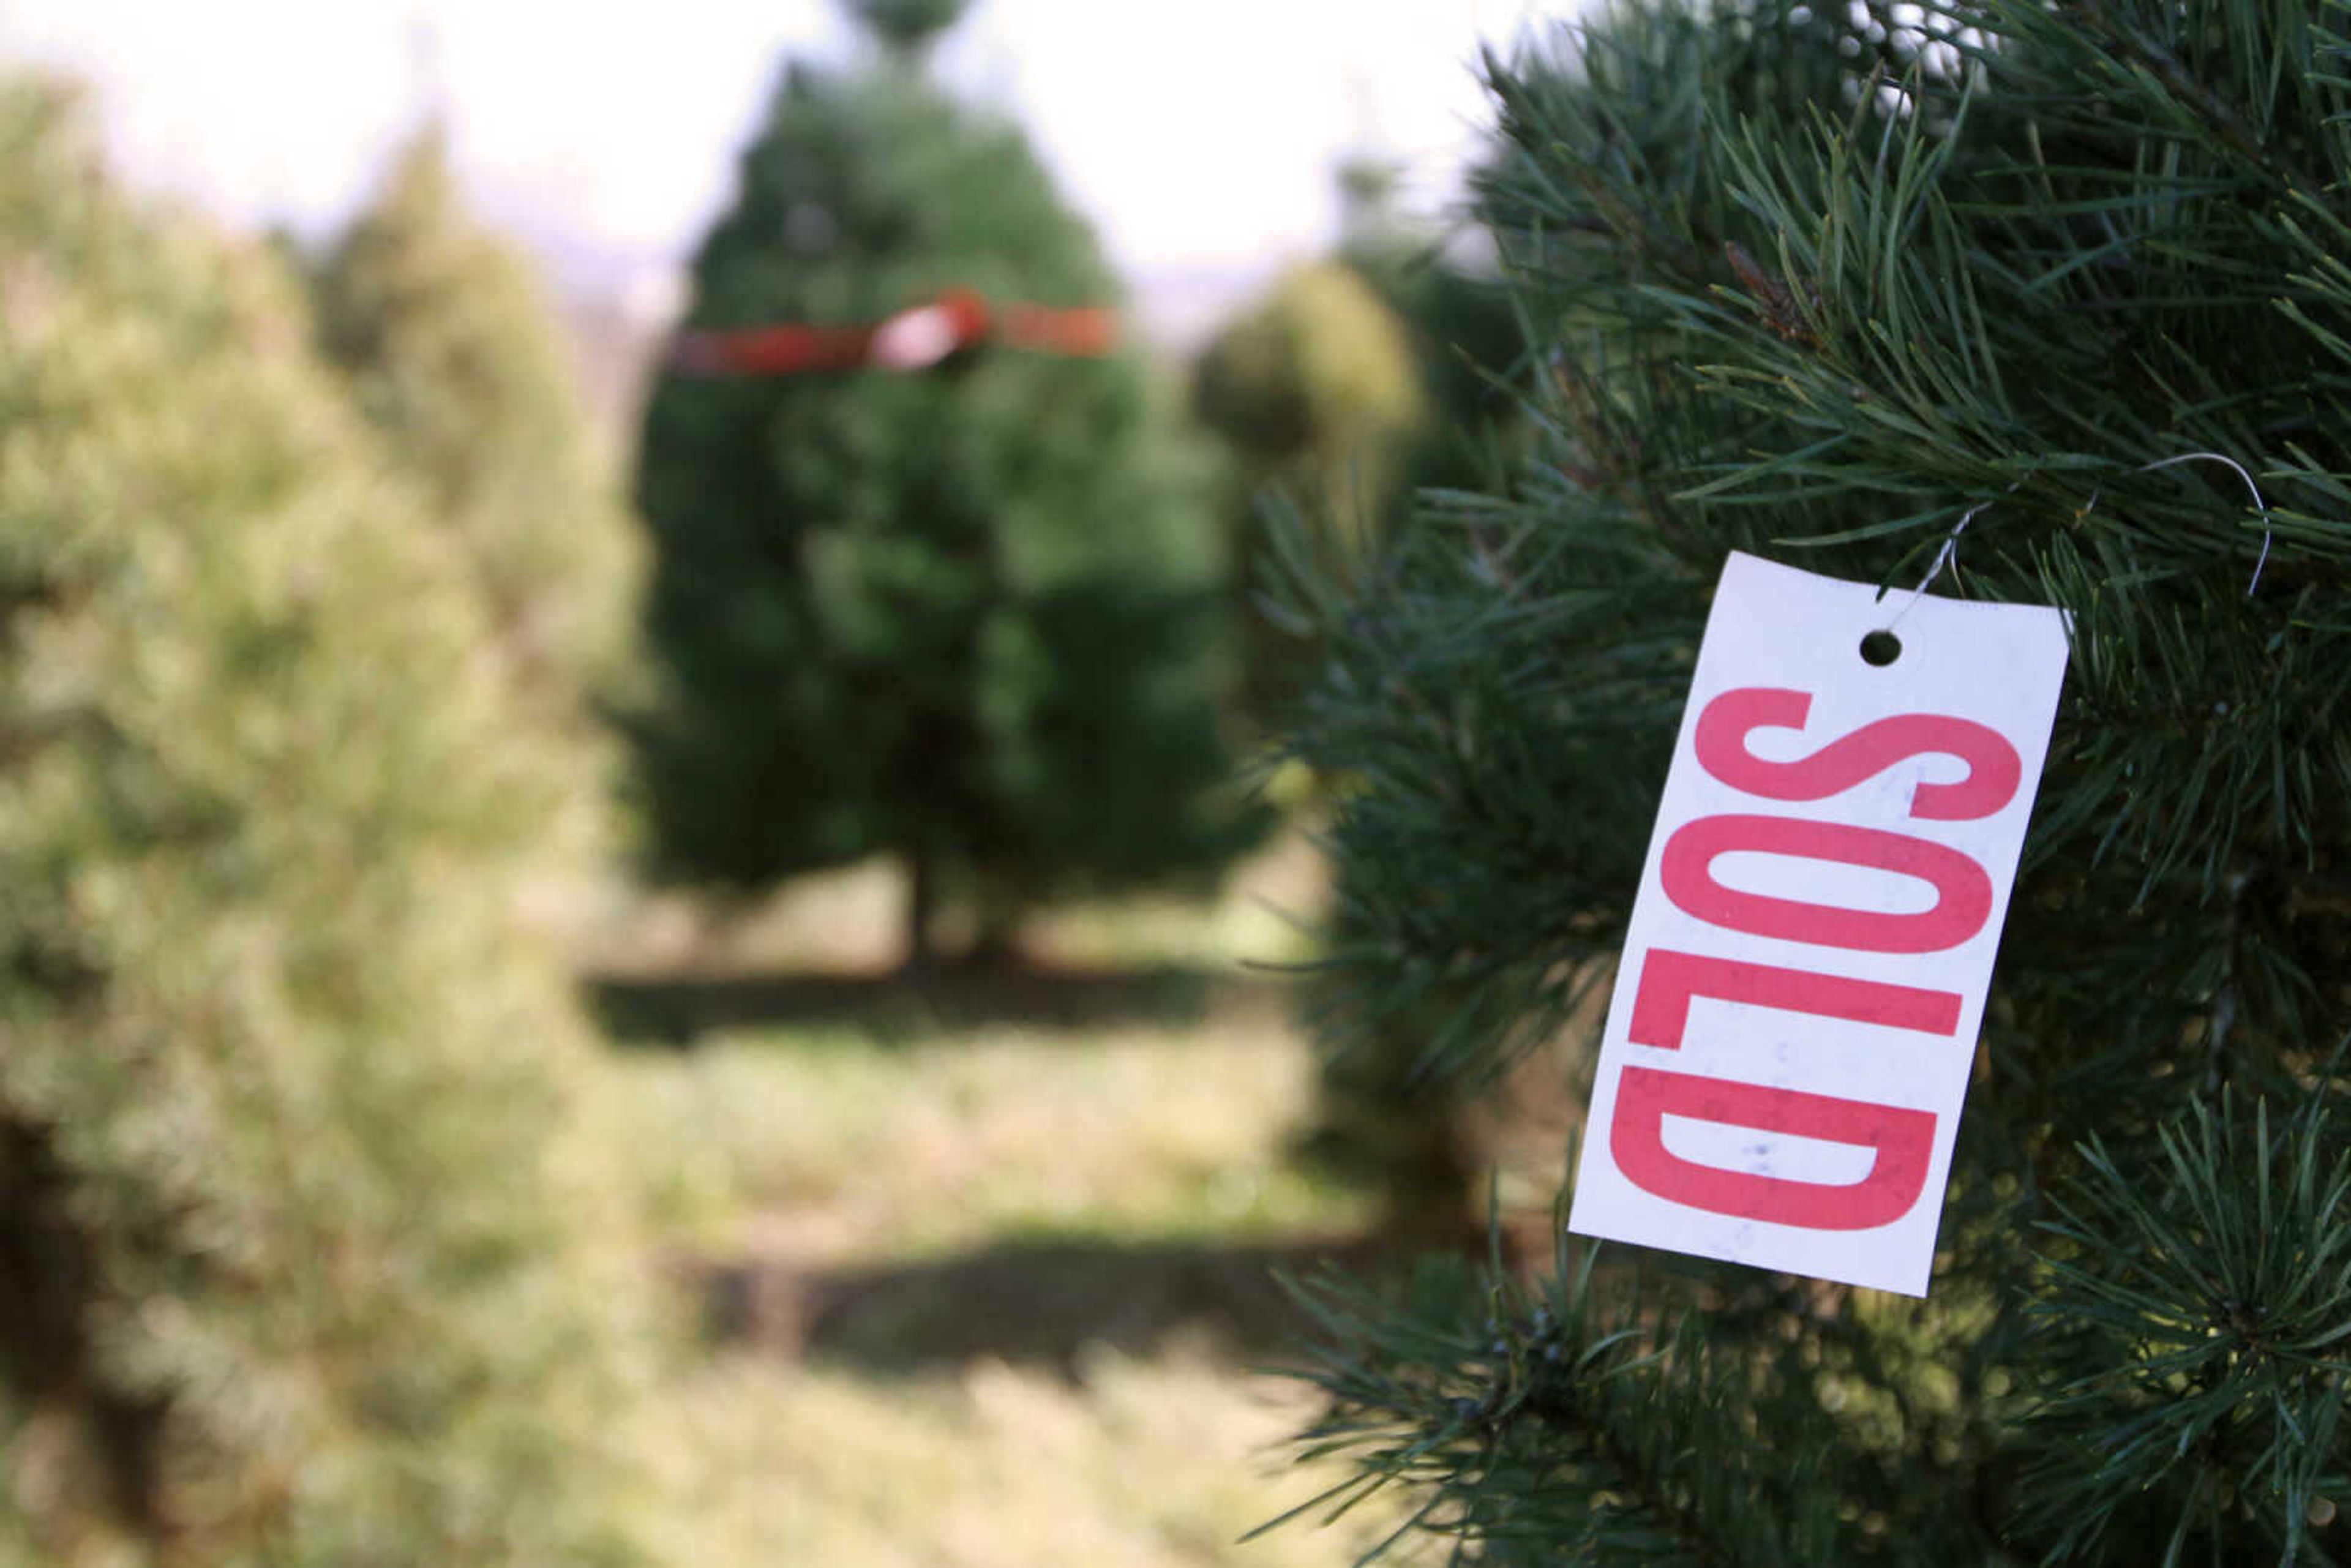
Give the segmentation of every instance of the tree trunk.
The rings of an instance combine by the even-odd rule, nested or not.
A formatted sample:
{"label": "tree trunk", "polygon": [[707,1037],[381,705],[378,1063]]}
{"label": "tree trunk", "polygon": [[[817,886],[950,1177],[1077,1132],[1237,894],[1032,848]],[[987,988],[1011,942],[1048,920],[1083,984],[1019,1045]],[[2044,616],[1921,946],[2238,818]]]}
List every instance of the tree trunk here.
{"label": "tree trunk", "polygon": [[930,940],[937,900],[935,859],[927,846],[918,842],[907,849],[908,893],[904,908],[904,966],[908,972],[921,972],[932,967],[935,956]]}
{"label": "tree trunk", "polygon": [[1019,956],[1018,936],[1026,904],[1011,877],[982,868],[977,876],[975,896],[977,929],[967,961],[977,967],[1009,967]]}

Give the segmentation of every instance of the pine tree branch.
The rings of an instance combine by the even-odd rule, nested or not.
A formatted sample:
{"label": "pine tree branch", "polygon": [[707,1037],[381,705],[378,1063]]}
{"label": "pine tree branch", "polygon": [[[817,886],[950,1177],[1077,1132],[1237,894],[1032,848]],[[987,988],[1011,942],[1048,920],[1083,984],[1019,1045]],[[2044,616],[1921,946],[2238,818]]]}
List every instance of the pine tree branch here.
{"label": "pine tree branch", "polygon": [[2129,58],[2142,66],[2181,103],[2189,107],[2215,136],[2244,160],[2292,191],[2301,193],[2305,189],[2292,172],[2281,168],[2241,113],[2198,78],[2178,57],[2146,37],[2144,33],[2116,19],[2104,0],[2072,0],[2088,29],[2123,47]]}

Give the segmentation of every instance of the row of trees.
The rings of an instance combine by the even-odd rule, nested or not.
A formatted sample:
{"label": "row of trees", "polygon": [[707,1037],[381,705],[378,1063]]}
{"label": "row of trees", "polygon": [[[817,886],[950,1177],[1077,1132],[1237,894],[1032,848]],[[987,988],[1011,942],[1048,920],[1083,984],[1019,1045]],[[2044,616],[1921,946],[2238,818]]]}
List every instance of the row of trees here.
{"label": "row of trees", "polygon": [[[983,946],[1040,896],[1212,872],[1265,824],[1238,784],[1238,505],[1180,403],[1139,360],[974,350],[929,373],[662,381],[646,413],[635,528],[593,449],[563,346],[524,261],[465,215],[437,131],[402,154],[369,209],[321,253],[246,244],[123,197],[101,172],[68,92],[17,79],[0,85],[0,1563],[624,1563],[686,1538],[629,1451],[668,1332],[635,1240],[634,1199],[607,1151],[624,1145],[576,1007],[520,912],[528,891],[577,879],[616,844],[611,793],[633,775],[646,857],[656,871],[737,887],[885,851],[913,866],[912,950],[926,952],[946,900],[975,908]],[[695,271],[694,326],[872,320],[949,287],[1050,306],[1109,303],[1115,280],[1016,130],[952,101],[925,78],[925,48],[962,9],[951,0],[863,0],[874,57],[844,73],[789,69]],[[1404,360],[1418,351],[1387,321],[1405,277],[1364,266],[1342,283]],[[1293,451],[1252,458],[1248,482],[1311,480]],[[1416,412],[1411,364],[1381,366]],[[1427,441],[1419,413],[1376,434]],[[1382,476],[1383,507],[1416,469]]]}
{"label": "row of trees", "polygon": [[16,79],[0,85],[0,1563],[626,1563],[646,1552],[648,1490],[622,1444],[661,1337],[587,1035],[559,976],[517,923],[517,894],[578,852],[596,766],[572,704],[626,612],[626,529],[555,433],[576,428],[568,371],[514,262],[451,208],[436,147],[422,146],[317,278],[328,357],[315,350],[312,304],[276,254],[126,201],[101,173],[68,93]]}

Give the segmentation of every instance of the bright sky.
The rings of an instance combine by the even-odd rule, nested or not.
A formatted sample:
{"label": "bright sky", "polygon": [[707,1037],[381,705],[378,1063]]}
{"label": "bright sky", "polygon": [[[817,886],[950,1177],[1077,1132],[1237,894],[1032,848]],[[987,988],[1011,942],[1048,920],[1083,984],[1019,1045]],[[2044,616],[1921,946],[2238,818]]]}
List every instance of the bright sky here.
{"label": "bright sky", "polygon": [[[657,285],[732,192],[733,162],[785,54],[840,59],[851,45],[831,0],[674,0],[629,7],[515,0],[0,0],[0,58],[60,64],[96,84],[113,157],[135,181],[187,194],[243,225],[284,221],[316,235],[350,210],[392,148],[438,94],[452,123],[459,164],[482,207],[564,264]],[[939,60],[950,80],[1015,112],[1144,293],[1227,290],[1329,244],[1335,227],[1334,162],[1369,147],[1408,163],[1407,201],[1440,206],[1485,111],[1471,70],[1479,37],[1508,39],[1532,18],[1573,10],[1570,0],[981,0]]]}

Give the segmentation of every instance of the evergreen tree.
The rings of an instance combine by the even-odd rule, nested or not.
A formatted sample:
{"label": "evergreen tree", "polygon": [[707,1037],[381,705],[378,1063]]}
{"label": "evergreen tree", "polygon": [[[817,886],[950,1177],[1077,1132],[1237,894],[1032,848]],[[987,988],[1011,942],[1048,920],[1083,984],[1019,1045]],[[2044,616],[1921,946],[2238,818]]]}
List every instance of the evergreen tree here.
{"label": "evergreen tree", "polygon": [[1350,547],[1359,549],[1397,492],[1399,460],[1427,420],[1420,371],[1405,324],[1356,269],[1334,261],[1293,267],[1209,342],[1195,368],[1194,402],[1199,416],[1237,455],[1240,485],[1251,496],[1277,485],[1329,524]]}
{"label": "evergreen tree", "polygon": [[634,1405],[649,1306],[582,1030],[558,978],[516,932],[512,902],[569,771],[569,753],[525,721],[464,557],[313,360],[301,298],[271,256],[133,209],[107,188],[59,92],[12,81],[0,93],[0,1564],[581,1564],[639,1561],[641,1488],[615,1454]]}
{"label": "evergreen tree", "polygon": [[449,161],[445,132],[436,123],[402,149],[373,200],[333,246],[315,278],[321,346],[353,380],[358,401],[396,455],[423,481],[433,513],[459,536],[508,653],[560,709],[608,695],[624,675],[641,545],[593,439],[571,354],[528,260],[466,213]]}
{"label": "evergreen tree", "polygon": [[1195,415],[1228,449],[1224,521],[1230,545],[1233,600],[1247,629],[1249,651],[1244,705],[1260,735],[1270,729],[1316,654],[1299,624],[1270,612],[1262,590],[1271,567],[1262,517],[1268,507],[1315,519],[1314,550],[1332,570],[1359,557],[1405,492],[1401,460],[1422,434],[1427,416],[1410,338],[1403,322],[1358,273],[1340,263],[1321,262],[1292,268],[1213,337],[1193,367],[1192,399]]}
{"label": "evergreen tree", "polygon": [[[974,897],[985,929],[999,932],[1022,904],[1074,884],[1115,885],[1211,868],[1254,828],[1223,788],[1222,701],[1235,672],[1219,583],[1221,549],[1202,501],[1198,462],[1166,424],[1138,362],[981,346],[926,372],[867,368],[759,378],[663,380],[646,413],[638,495],[656,545],[648,626],[672,689],[643,727],[644,770],[663,866],[673,873],[740,887],[888,850],[911,866],[910,952],[922,956],[943,889]],[[860,5],[883,43],[877,60],[840,75],[790,65],[741,164],[741,193],[698,252],[689,326],[868,325],[963,288],[996,303],[1074,308],[1110,300],[1114,284],[1088,228],[1061,202],[1018,130],[950,100],[923,77],[922,47],[960,8],[936,0]]]}
{"label": "evergreen tree", "polygon": [[[1238,455],[1234,531],[1242,541],[1242,596],[1255,607],[1250,709],[1274,727],[1322,656],[1309,620],[1268,605],[1264,581],[1280,570],[1257,523],[1268,507],[1297,540],[1309,519],[1323,570],[1357,571],[1422,489],[1466,487],[1498,470],[1511,438],[1520,335],[1510,299],[1499,283],[1458,266],[1443,242],[1396,210],[1395,167],[1366,157],[1343,166],[1343,239],[1334,258],[1294,270],[1213,340],[1196,368],[1195,400],[1201,417]],[[1470,1218],[1481,1188],[1471,1100],[1421,1069],[1427,1020],[1412,1016],[1356,1034],[1322,1061],[1317,1124],[1310,1141],[1318,1157],[1386,1188],[1389,1228],[1399,1236],[1457,1237]]]}
{"label": "evergreen tree", "polygon": [[2346,1555],[2339,1511],[2351,1480],[2351,1135],[2344,1099],[2351,925],[2351,632],[2342,618],[2351,553],[2351,16],[2331,0],[1990,0],[1916,7],[1651,2],[1487,68],[1502,130],[1480,191],[1541,367],[1533,459],[1486,495],[1432,497],[1371,572],[1294,585],[1332,654],[1291,743],[1311,765],[1355,779],[1334,829],[1349,1034],[1417,1023],[1425,1069],[1474,1082],[1555,1031],[1622,942],[1713,584],[1730,549],[1907,591],[1969,511],[1982,505],[1935,591],[2069,611],[2073,657],[1961,1124],[1931,1295],[1918,1301],[1670,1256],[1570,1242],[1549,1279],[1430,1266],[1394,1297],[1322,1288],[1328,1414],[1310,1440],[1355,1456],[1358,1486],[1406,1483],[1462,1561],[1499,1563],[2328,1563]]}
{"label": "evergreen tree", "polygon": [[1338,258],[1364,279],[1407,327],[1429,413],[1401,462],[1403,488],[1462,488],[1490,479],[1508,447],[1507,434],[1513,430],[1522,345],[1517,316],[1499,277],[1457,256],[1455,242],[1475,225],[1433,227],[1416,223],[1397,206],[1398,171],[1376,159],[1358,158],[1342,167],[1344,217]]}

